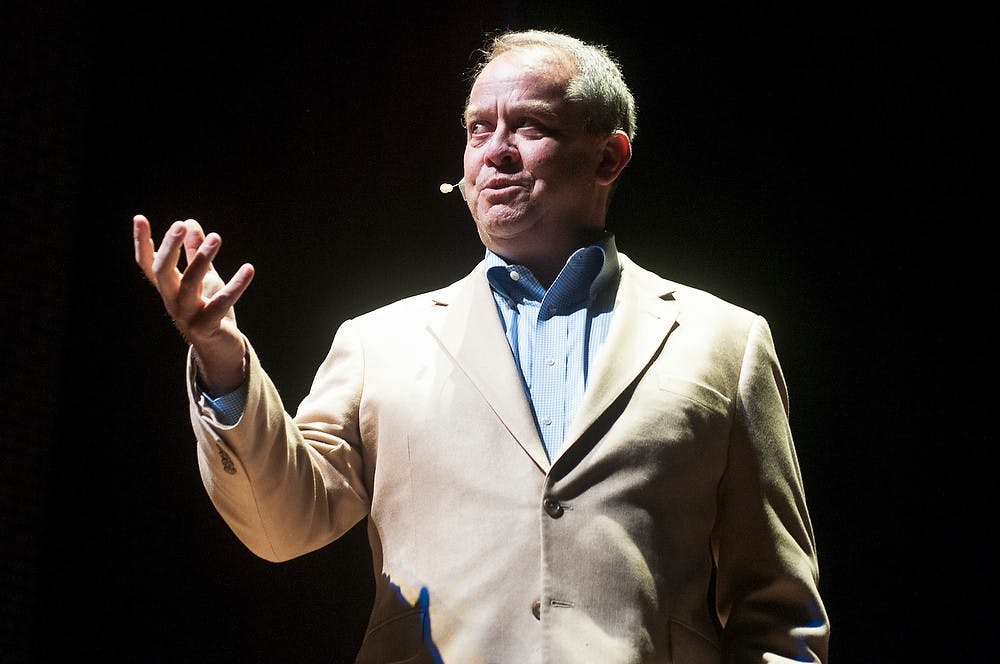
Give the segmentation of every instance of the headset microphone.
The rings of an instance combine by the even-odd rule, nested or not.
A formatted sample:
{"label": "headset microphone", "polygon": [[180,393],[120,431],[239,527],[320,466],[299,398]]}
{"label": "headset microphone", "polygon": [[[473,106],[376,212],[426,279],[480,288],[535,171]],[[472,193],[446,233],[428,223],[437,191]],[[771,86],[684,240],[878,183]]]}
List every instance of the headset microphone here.
{"label": "headset microphone", "polygon": [[460,192],[462,196],[463,200],[465,200],[465,184],[464,180],[460,180],[458,183],[452,184],[448,183],[444,183],[440,184],[439,188],[441,192],[445,194],[450,193],[457,188]]}

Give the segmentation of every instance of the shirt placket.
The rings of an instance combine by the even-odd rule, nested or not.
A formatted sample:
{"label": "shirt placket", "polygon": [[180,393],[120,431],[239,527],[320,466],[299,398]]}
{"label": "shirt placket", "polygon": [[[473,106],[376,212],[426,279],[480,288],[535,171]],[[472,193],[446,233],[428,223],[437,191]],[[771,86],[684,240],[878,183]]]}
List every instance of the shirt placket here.
{"label": "shirt placket", "polygon": [[[568,360],[568,316],[553,315],[552,310],[543,310],[539,314],[535,329],[533,347],[531,352],[530,387],[531,396],[543,441],[550,458],[555,458],[562,445],[565,433],[566,375]],[[548,304],[543,301],[543,307]]]}

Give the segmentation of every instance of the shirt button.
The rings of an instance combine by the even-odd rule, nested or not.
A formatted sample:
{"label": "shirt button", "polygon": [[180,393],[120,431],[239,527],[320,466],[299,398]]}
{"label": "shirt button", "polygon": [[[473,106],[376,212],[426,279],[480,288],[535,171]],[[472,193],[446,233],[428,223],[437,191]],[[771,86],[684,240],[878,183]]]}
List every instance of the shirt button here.
{"label": "shirt button", "polygon": [[552,422],[551,418],[547,417],[545,417],[544,419],[543,417],[542,423],[545,425],[550,425]]}
{"label": "shirt button", "polygon": [[545,361],[546,364],[550,366],[554,365],[555,363],[555,359],[551,358],[547,358]]}
{"label": "shirt button", "polygon": [[515,282],[519,280],[520,276],[518,272],[512,269],[509,273],[509,277]]}
{"label": "shirt button", "polygon": [[531,606],[531,611],[533,615],[536,619],[540,620],[540,610],[541,604],[540,600],[535,599]]}
{"label": "shirt button", "polygon": [[564,508],[555,500],[551,498],[545,498],[543,501],[543,508],[550,517],[556,519],[560,518],[564,513]]}

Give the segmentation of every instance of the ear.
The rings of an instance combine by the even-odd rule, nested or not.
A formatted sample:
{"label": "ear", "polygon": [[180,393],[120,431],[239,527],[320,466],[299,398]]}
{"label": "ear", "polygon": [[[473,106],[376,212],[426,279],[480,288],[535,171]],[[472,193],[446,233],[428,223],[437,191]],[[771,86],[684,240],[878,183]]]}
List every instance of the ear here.
{"label": "ear", "polygon": [[630,160],[632,152],[630,140],[624,132],[617,130],[605,139],[601,151],[601,157],[597,167],[596,178],[602,184],[611,184],[616,180]]}

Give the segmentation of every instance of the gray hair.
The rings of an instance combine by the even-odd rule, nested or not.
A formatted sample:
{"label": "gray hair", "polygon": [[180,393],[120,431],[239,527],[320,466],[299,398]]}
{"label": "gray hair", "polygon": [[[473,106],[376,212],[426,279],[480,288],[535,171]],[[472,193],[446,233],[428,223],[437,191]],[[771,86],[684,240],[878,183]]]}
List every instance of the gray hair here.
{"label": "gray hair", "polygon": [[480,50],[480,59],[471,71],[470,80],[474,81],[489,62],[505,52],[535,48],[545,48],[567,55],[571,63],[575,64],[576,73],[571,76],[565,94],[567,101],[581,104],[586,110],[585,127],[588,132],[598,135],[605,135],[621,130],[633,141],[637,128],[637,115],[634,97],[625,81],[618,63],[605,46],[586,42],[562,33],[540,30],[505,31],[491,38],[486,46]]}

